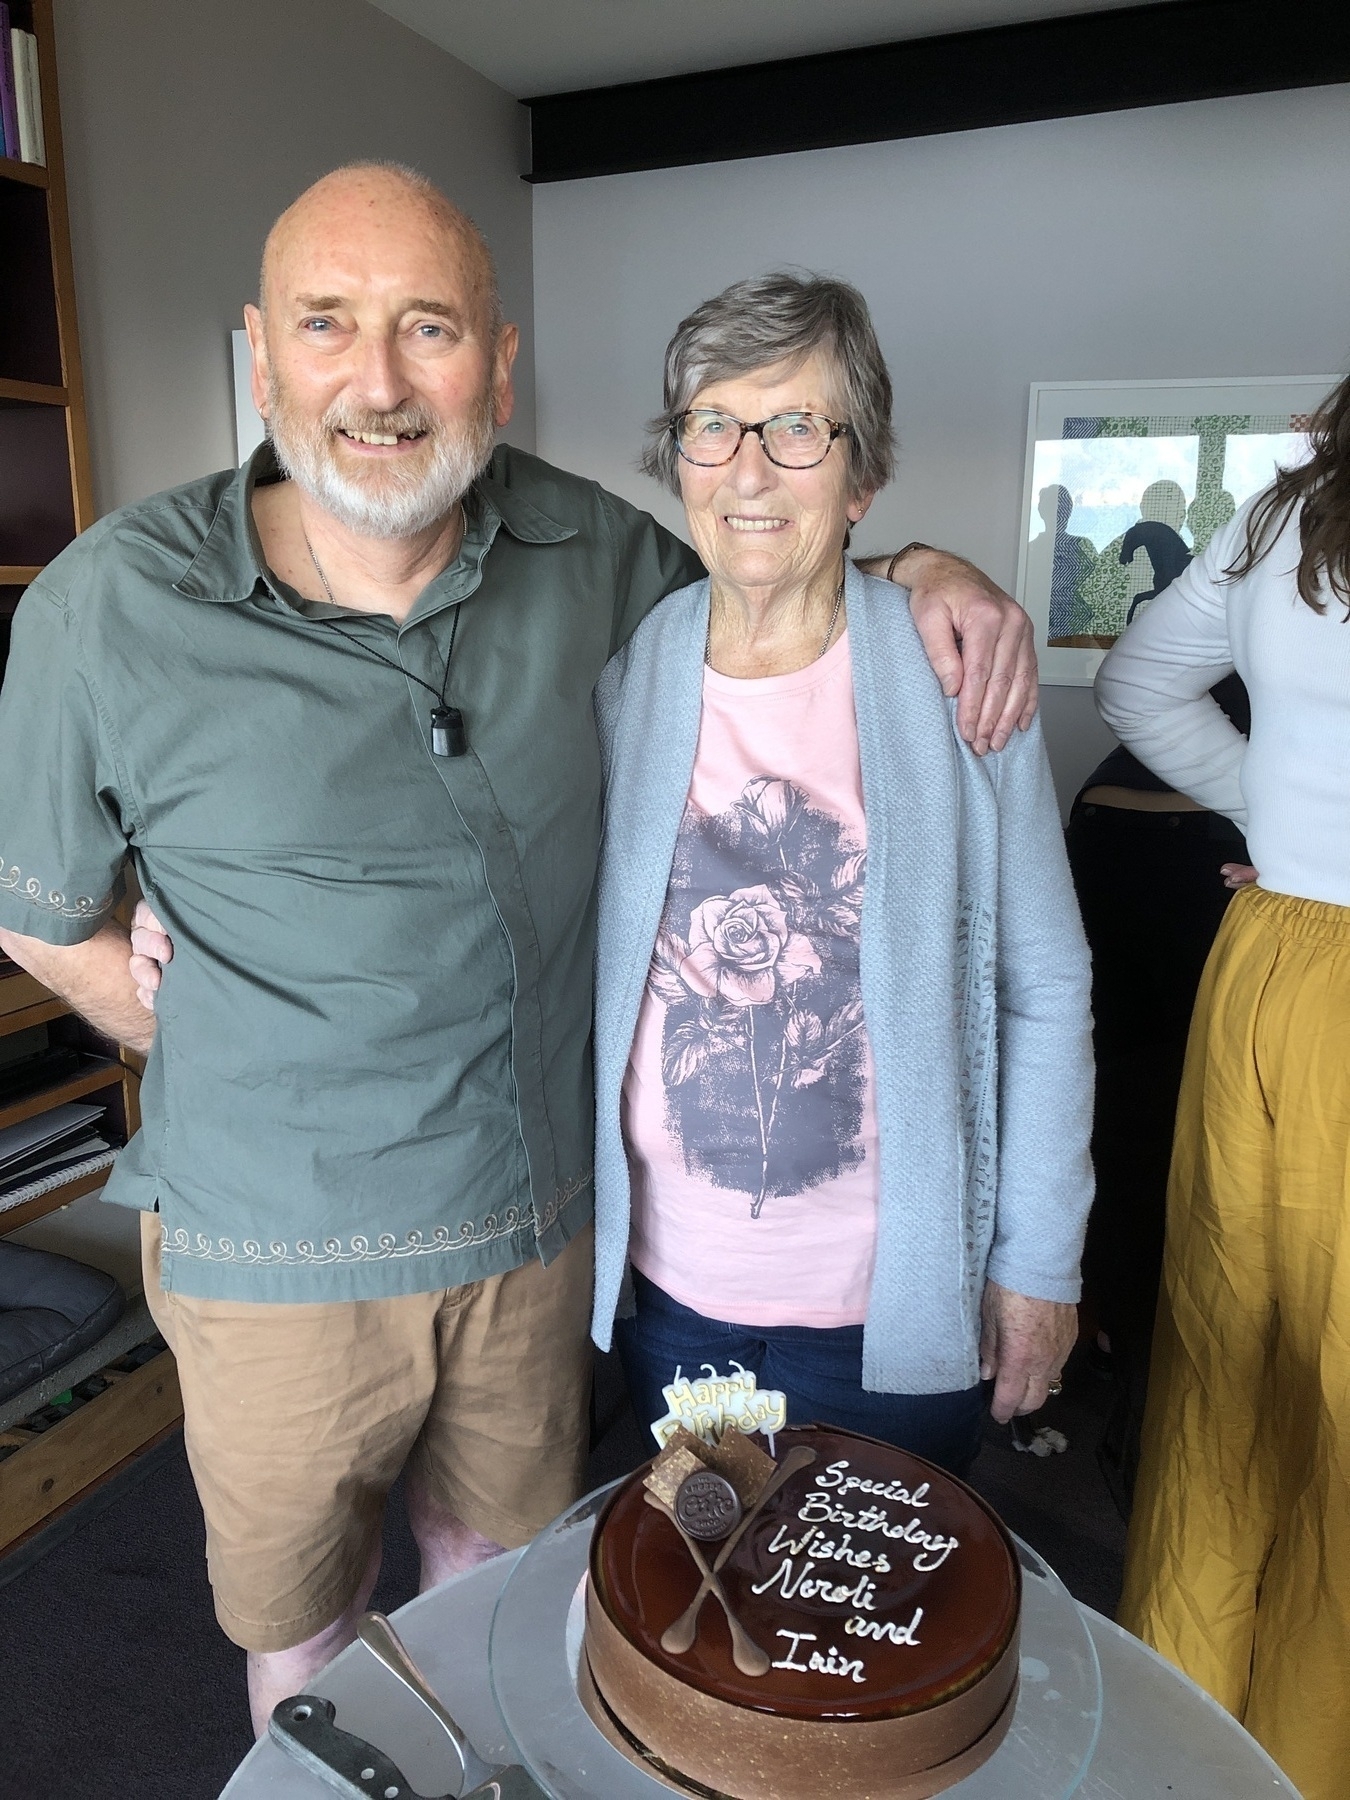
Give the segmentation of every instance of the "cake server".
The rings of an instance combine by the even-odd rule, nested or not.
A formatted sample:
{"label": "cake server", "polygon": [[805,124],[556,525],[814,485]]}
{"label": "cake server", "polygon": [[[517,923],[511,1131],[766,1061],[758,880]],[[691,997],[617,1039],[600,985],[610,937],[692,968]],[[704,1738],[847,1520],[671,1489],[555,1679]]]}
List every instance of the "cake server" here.
{"label": "cake server", "polygon": [[490,1765],[484,1761],[421,1673],[386,1616],[373,1612],[361,1616],[356,1634],[375,1657],[426,1707],[449,1738],[461,1766],[462,1779],[452,1795],[420,1797],[389,1758],[365,1741],[336,1727],[333,1703],[317,1696],[299,1695],[280,1703],[269,1722],[269,1732],[286,1750],[350,1800],[459,1800],[548,1800],[545,1792],[521,1765]]}

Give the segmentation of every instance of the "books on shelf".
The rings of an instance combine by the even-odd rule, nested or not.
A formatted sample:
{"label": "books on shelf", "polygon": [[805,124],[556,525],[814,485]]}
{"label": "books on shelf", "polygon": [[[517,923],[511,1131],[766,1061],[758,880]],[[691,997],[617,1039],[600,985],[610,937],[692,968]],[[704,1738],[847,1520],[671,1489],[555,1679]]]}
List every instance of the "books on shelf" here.
{"label": "books on shelf", "polygon": [[46,157],[40,86],[37,41],[33,33],[9,26],[9,5],[0,0],[0,130],[3,134],[3,154],[7,157],[45,166]]}
{"label": "books on shelf", "polygon": [[4,0],[0,0],[0,139],[0,150],[5,156],[17,158],[19,154],[19,136],[16,87],[13,54],[13,36],[9,21],[9,9]]}
{"label": "books on shelf", "polygon": [[0,1214],[26,1204],[83,1176],[111,1169],[119,1153],[117,1148],[105,1145],[102,1150],[95,1150],[91,1145],[75,1160],[41,1174],[34,1175],[17,1186],[0,1191]]}
{"label": "books on shelf", "polygon": [[69,1178],[77,1164],[108,1152],[113,1148],[100,1133],[99,1124],[106,1110],[103,1106],[68,1102],[0,1131],[0,1203],[13,1203],[13,1191],[55,1174],[58,1178],[51,1186]]}

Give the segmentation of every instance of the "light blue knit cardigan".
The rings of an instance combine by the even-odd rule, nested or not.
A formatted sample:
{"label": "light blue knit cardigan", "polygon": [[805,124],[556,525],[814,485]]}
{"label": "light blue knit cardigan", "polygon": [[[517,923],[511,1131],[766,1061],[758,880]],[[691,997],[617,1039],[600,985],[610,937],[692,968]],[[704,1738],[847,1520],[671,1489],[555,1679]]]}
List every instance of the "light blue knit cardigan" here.
{"label": "light blue knit cardigan", "polygon": [[[863,1385],[874,1391],[926,1393],[967,1388],[978,1379],[979,1307],[985,1276],[1025,1295],[1065,1302],[1079,1297],[1078,1263],[1092,1187],[1088,1150],[1092,1100],[1088,961],[1039,724],[982,761],[962,742],[904,602],[893,587],[849,567],[845,592],[869,850],[861,935],[861,989],[874,1059],[879,1130],[880,1200],[875,1271],[864,1335]],[[605,669],[595,695],[607,787],[599,902],[595,1028],[597,1109],[595,1340],[608,1349],[626,1267],[631,1187],[619,1116],[622,1086],[693,767],[700,721],[709,589],[706,579],[663,600]]]}

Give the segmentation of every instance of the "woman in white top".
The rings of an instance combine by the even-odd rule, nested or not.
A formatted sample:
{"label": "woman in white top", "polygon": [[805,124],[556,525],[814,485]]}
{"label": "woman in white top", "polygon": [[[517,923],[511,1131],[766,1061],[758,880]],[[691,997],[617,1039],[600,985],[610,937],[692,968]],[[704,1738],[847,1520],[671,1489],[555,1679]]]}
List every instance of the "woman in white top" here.
{"label": "woman in white top", "polygon": [[[1096,684],[1101,714],[1133,752],[1168,783],[1243,827],[1258,877],[1230,906],[1205,972],[1190,1037],[1168,1196],[1168,1239],[1121,1620],[1189,1673],[1249,1726],[1310,1800],[1341,1800],[1350,1763],[1350,1478],[1350,660],[1350,379],[1325,402],[1312,427],[1313,457],[1248,504],[1132,626],[1107,657]],[[1247,742],[1207,692],[1235,668],[1250,690],[1253,726]]]}

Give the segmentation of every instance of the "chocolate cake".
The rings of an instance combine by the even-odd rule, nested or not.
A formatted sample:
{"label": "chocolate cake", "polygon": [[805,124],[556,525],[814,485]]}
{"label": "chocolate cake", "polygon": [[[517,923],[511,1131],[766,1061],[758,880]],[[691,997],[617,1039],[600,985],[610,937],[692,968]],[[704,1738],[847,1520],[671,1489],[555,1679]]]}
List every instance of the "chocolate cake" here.
{"label": "chocolate cake", "polygon": [[[993,1512],[963,1484],[916,1456],[836,1428],[806,1426],[777,1433],[773,1462],[742,1442],[732,1457],[686,1436],[617,1489],[597,1524],[591,1550],[581,1688],[589,1713],[607,1735],[674,1789],[740,1800],[923,1800],[963,1778],[993,1754],[1010,1724],[1017,1692],[1020,1571],[1011,1541]],[[730,1497],[715,1488],[720,1459]],[[746,1471],[746,1452],[758,1458],[760,1472]]]}

